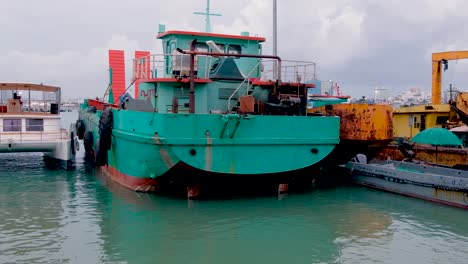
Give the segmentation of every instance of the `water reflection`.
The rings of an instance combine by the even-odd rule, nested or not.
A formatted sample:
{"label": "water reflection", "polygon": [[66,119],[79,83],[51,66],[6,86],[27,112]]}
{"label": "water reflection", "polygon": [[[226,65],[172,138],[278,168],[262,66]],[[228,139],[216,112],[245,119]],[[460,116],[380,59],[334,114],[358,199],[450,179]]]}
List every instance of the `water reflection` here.
{"label": "water reflection", "polygon": [[[361,198],[376,209],[388,211],[391,221],[385,229],[377,228],[372,236],[360,236],[346,235],[337,237],[335,242],[341,253],[334,260],[339,263],[464,263],[468,253],[466,246],[468,245],[468,230],[463,222],[468,212],[459,209],[443,206],[420,200],[363,188],[354,188]],[[374,227],[384,223],[383,219],[375,221],[360,221]],[[462,249],[458,246],[463,245]]]}
{"label": "water reflection", "polygon": [[[106,241],[110,241],[107,255],[115,255],[118,251],[124,259],[137,259],[142,262],[162,258],[173,263],[195,259],[202,263],[222,261],[226,263],[253,261],[277,263],[292,260],[301,261],[305,260],[328,262],[340,253],[334,243],[337,236],[364,237],[380,236],[391,223],[389,214],[369,208],[362,204],[341,204],[339,200],[328,199],[329,191],[323,191],[300,195],[292,195],[286,199],[278,201],[276,197],[249,199],[241,199],[217,201],[197,201],[177,200],[153,195],[132,192],[104,178],[100,178],[103,183],[113,194],[110,211],[102,222],[110,222],[116,225],[101,228]],[[116,226],[131,227],[114,232]],[[151,252],[147,252],[149,238],[151,242]]]}
{"label": "water reflection", "polygon": [[75,171],[54,170],[43,167],[42,156],[28,154],[22,158],[0,155],[0,263],[226,263],[432,263],[464,263],[468,254],[468,231],[465,221],[468,212],[419,200],[363,188],[347,186],[329,189],[321,189],[301,194],[291,194],[281,199],[277,197],[239,198],[228,200],[189,201],[130,191],[102,176],[92,168],[85,166],[79,151]]}
{"label": "water reflection", "polygon": [[[466,212],[458,209],[436,205],[422,201],[358,187],[343,187],[302,194],[293,194],[282,200],[272,197],[215,201],[190,201],[132,192],[104,178],[100,178],[102,185],[112,193],[112,198],[102,192],[97,192],[97,201],[107,197],[109,204],[100,203],[103,214],[102,238],[105,242],[104,250],[108,256],[119,256],[120,260],[143,262],[159,261],[173,263],[186,262],[216,263],[261,262],[280,263],[284,262],[295,263],[368,263],[381,262],[386,263],[405,262],[409,259],[415,263],[425,263],[449,258],[453,263],[462,262],[468,251],[458,249],[454,253],[453,246],[468,248],[468,233],[463,222]],[[459,217],[455,221],[451,217]]]}

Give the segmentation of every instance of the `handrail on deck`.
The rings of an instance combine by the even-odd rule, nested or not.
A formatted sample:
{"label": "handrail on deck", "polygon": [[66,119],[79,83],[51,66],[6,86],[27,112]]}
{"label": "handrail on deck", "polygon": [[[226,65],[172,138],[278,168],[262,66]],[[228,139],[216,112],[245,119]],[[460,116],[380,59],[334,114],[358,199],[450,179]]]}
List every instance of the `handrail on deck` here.
{"label": "handrail on deck", "polygon": [[[172,76],[173,71],[180,71],[186,74],[188,78],[189,72],[189,65],[174,65],[174,62],[179,62],[186,58],[189,55],[183,54],[152,54],[150,55],[141,57],[133,59],[133,80],[138,79],[146,79],[163,78],[168,76]],[[200,58],[195,62],[196,66],[195,67],[198,72],[197,77],[200,78],[208,78],[210,66],[212,61],[212,58],[208,56],[199,56]],[[206,58],[205,60],[201,60],[201,58]],[[200,74],[201,71],[204,74]],[[179,67],[181,68],[174,68]]]}
{"label": "handrail on deck", "polygon": [[[177,57],[190,55],[190,51],[181,50],[176,54],[155,54],[133,59],[133,79],[148,79],[172,76],[174,70],[178,71],[182,69],[189,78],[189,65],[184,64],[177,69],[174,69],[173,61],[178,61]],[[262,74],[261,79],[265,79],[274,80],[278,79],[284,82],[305,82],[317,79],[316,72],[316,62],[304,61],[282,60],[276,67],[272,66],[268,69],[264,69]],[[249,54],[232,54],[208,52],[200,52],[194,51],[196,55],[195,68],[197,72],[196,77],[208,79],[211,65],[213,60],[213,56],[236,57],[243,57],[267,59],[278,59],[274,56]]]}
{"label": "handrail on deck", "polygon": [[244,83],[247,83],[247,87],[245,93],[244,91],[244,95],[247,94],[250,88],[250,84],[249,80],[251,75],[255,72],[261,64],[263,60],[259,60],[258,62],[252,69],[244,79],[234,91],[229,97],[228,100],[228,105],[227,110],[230,111],[232,110],[231,106],[231,102],[232,98],[240,89]]}
{"label": "handrail on deck", "polygon": [[[0,143],[6,143],[15,142],[19,143],[26,142],[52,142],[70,139],[70,134],[68,130],[63,128],[59,125],[31,125],[27,127],[43,127],[43,131],[24,131],[20,125],[20,131],[3,131],[3,126],[1,127],[0,131]],[[52,131],[48,131],[46,128],[52,129]]]}
{"label": "handrail on deck", "polygon": [[[142,79],[151,79],[159,77],[157,72],[163,70],[163,77],[172,76],[177,70],[181,77],[183,75],[190,78],[191,83],[194,82],[194,78],[207,78],[208,80],[213,57],[257,58],[259,60],[249,73],[229,97],[227,107],[228,112],[232,110],[231,101],[235,94],[247,83],[247,88],[244,94],[248,93],[250,89],[250,80],[252,75],[259,66],[262,65],[260,79],[264,79],[273,80],[278,83],[284,82],[301,83],[306,83],[316,79],[316,63],[307,61],[302,61],[282,60],[277,56],[250,54],[237,54],[210,52],[203,52],[192,49],[188,51],[177,48],[175,53],[171,54],[155,54],[133,59],[133,80]],[[278,62],[272,69],[265,70],[263,66],[264,59],[271,59]],[[193,56],[194,60],[192,65],[184,60],[191,59],[187,56]],[[176,65],[176,62],[180,60],[185,62]],[[191,68],[194,73],[191,78]],[[207,58],[202,61],[201,58]],[[177,56],[185,56],[181,58]]]}

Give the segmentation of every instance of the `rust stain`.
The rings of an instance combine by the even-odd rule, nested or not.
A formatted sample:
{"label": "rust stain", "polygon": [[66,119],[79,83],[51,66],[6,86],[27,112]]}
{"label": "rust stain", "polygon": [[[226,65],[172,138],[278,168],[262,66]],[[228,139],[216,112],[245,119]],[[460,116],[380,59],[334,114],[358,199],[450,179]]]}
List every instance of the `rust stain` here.
{"label": "rust stain", "polygon": [[463,201],[466,205],[467,203],[467,202],[466,198],[467,194],[462,192],[450,190],[439,189],[435,188],[437,189],[434,189],[434,196],[442,200],[454,202],[459,202]]}
{"label": "rust stain", "polygon": [[187,198],[192,199],[198,198],[200,194],[201,189],[199,184],[194,184],[187,186]]}
{"label": "rust stain", "polygon": [[[461,165],[468,165],[468,150],[466,149],[449,148],[439,147],[437,149],[433,146],[421,145],[416,144],[413,149],[416,155],[416,159],[432,163],[436,163],[440,165],[450,166]],[[401,152],[396,144],[390,144],[381,150],[377,155],[377,159],[385,159],[389,158],[395,160],[402,160],[405,158]]]}
{"label": "rust stain", "polygon": [[212,170],[212,142],[213,140],[210,136],[210,132],[207,130],[205,133],[206,138],[205,157],[205,170],[210,171]]}
{"label": "rust stain", "polygon": [[[353,104],[337,104],[332,107],[327,108],[330,113],[340,117],[340,138],[343,140],[353,140],[370,141],[389,140],[393,138],[393,125],[392,114],[393,110],[392,106],[388,105]],[[323,112],[326,106],[315,109]]]}
{"label": "rust stain", "polygon": [[230,173],[234,174],[236,170],[235,169],[234,159],[231,159],[230,164]]}
{"label": "rust stain", "polygon": [[155,144],[159,146],[159,152],[161,157],[167,168],[170,168],[174,166],[175,164],[167,150],[166,147],[161,141],[158,133],[155,133],[154,140]]}

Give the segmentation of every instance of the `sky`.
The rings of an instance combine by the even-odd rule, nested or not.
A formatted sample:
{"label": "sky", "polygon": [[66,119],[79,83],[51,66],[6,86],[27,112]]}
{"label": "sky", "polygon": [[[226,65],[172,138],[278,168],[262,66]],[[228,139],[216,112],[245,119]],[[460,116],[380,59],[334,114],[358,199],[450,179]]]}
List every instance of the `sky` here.
{"label": "sky", "polygon": [[[468,35],[464,30],[468,25],[468,0],[394,0],[390,1],[352,0],[277,0],[278,16],[278,55],[284,59],[312,61],[318,64],[317,73],[319,79],[337,81],[343,94],[348,94],[356,97],[373,95],[376,88],[385,89],[395,95],[413,87],[431,91],[431,52],[468,49]],[[203,31],[205,26],[204,17],[192,13],[205,10],[206,0],[40,0],[0,0],[0,82],[19,82],[40,83],[62,87],[62,95],[66,98],[103,96],[108,83],[108,49],[123,49],[126,53],[126,62],[129,66],[133,50],[148,50],[154,53],[160,52],[160,41],[156,39],[159,24],[165,24],[167,29],[195,31]],[[221,13],[222,17],[212,17],[212,31],[216,33],[239,34],[243,31],[268,38],[263,49],[263,54],[272,54],[272,0],[211,0],[211,12]],[[449,70],[443,74],[443,89],[451,83],[461,90],[468,90],[468,60],[449,61]]]}

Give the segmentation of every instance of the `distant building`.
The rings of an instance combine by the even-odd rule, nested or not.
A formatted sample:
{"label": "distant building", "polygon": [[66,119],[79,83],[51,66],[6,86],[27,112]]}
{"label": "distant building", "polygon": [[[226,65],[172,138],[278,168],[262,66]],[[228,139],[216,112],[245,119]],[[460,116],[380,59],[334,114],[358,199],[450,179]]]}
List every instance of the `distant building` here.
{"label": "distant building", "polygon": [[431,103],[431,92],[427,91],[421,91],[421,89],[417,87],[413,87],[408,90],[394,97],[390,102],[395,108],[402,106],[409,106],[422,105]]}

